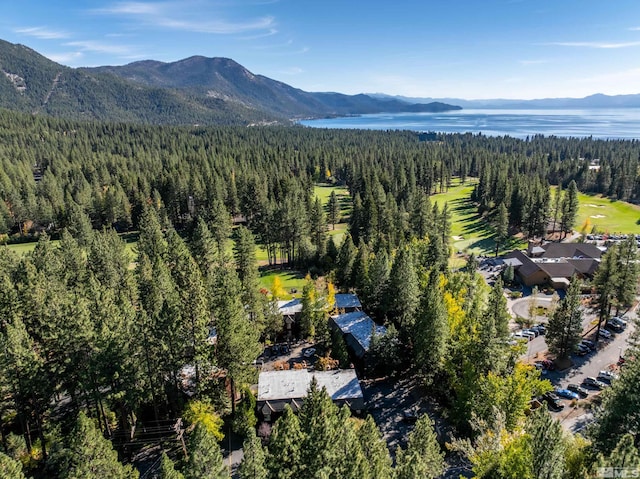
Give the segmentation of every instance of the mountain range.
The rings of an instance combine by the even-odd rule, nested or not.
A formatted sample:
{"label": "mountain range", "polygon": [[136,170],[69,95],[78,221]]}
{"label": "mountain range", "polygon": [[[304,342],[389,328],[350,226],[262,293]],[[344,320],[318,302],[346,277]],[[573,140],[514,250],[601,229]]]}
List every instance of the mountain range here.
{"label": "mountain range", "polygon": [[159,124],[250,124],[287,123],[297,119],[355,115],[371,113],[418,112],[437,112],[460,109],[460,107],[439,102],[426,102],[414,103],[392,98],[376,98],[363,94],[355,95],[307,92],[261,75],[255,75],[231,59],[196,56],[170,63],[149,60],[136,62],[122,66],[108,66],[92,68],[71,68],[56,63],[25,46],[0,40],[0,107],[24,112],[45,114],[73,119],[137,122]]}
{"label": "mountain range", "polygon": [[377,99],[393,99],[413,103],[443,102],[458,105],[466,109],[580,109],[603,108],[640,108],[640,94],[614,95],[596,94],[581,98],[551,98],[527,100],[513,99],[494,99],[470,100],[455,98],[427,98],[400,96],[393,96],[381,93],[367,94]]}

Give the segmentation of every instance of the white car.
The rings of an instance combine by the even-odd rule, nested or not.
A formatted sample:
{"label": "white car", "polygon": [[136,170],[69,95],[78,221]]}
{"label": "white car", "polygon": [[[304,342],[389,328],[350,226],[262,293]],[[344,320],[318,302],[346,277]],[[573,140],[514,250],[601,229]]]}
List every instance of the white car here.
{"label": "white car", "polygon": [[605,370],[603,370],[598,373],[598,379],[603,379],[609,382],[613,381],[614,379],[618,379],[618,375],[615,373],[611,371]]}
{"label": "white car", "polygon": [[314,348],[310,348],[306,350],[305,351],[303,354],[304,357],[309,358],[313,356],[316,352],[316,349]]}

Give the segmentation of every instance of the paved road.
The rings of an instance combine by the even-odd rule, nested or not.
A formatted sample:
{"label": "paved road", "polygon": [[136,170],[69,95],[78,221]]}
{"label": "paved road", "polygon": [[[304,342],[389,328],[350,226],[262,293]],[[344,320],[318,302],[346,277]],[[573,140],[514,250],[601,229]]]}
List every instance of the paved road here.
{"label": "paved road", "polygon": [[[600,370],[617,369],[617,362],[620,356],[624,356],[624,353],[629,346],[628,340],[634,327],[631,321],[625,331],[617,334],[612,334],[612,340],[600,340],[596,351],[582,357],[576,355],[572,356],[573,366],[563,371],[554,371],[546,372],[545,377],[550,380],[555,388],[565,388],[569,384],[581,384],[586,377],[597,377]],[[587,424],[593,420],[593,414],[579,407],[573,410],[568,409],[569,401],[563,400],[565,404],[565,410],[555,414],[560,420],[565,428],[574,432],[582,430]],[[529,343],[534,351],[546,348],[543,337],[538,337]],[[625,315],[631,318],[636,318],[636,310]],[[585,318],[585,327],[589,326],[590,320]],[[591,390],[590,395],[598,394],[597,390]]]}

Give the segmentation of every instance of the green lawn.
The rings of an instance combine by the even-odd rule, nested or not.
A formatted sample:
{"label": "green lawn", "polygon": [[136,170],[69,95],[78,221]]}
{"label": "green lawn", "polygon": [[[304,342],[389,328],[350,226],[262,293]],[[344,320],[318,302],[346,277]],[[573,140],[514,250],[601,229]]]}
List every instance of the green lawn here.
{"label": "green lawn", "polygon": [[[11,244],[5,245],[9,250],[14,252],[21,256],[34,250],[37,242],[31,242],[27,243]],[[52,244],[56,244],[60,241],[56,240],[51,240]]]}
{"label": "green lawn", "polygon": [[587,232],[590,232],[594,226],[598,232],[607,233],[640,234],[640,206],[621,201],[616,201],[604,198],[600,195],[591,195],[579,194],[579,211],[575,229],[580,231],[588,220]]}
{"label": "green lawn", "polygon": [[[455,252],[460,251],[477,254],[490,255],[495,254],[495,244],[492,238],[494,229],[477,213],[477,207],[469,200],[476,180],[470,180],[463,184],[456,183],[446,192],[430,196],[432,203],[438,204],[440,210],[447,202],[451,215],[452,245]],[[521,246],[522,242],[514,238],[501,251],[508,251]]]}
{"label": "green lawn", "polygon": [[[281,299],[290,299],[293,297],[300,297],[305,281],[305,276],[300,271],[284,270],[276,270],[275,269],[262,271],[260,279],[261,286],[271,291],[273,282],[275,276],[280,276],[284,290],[289,294]],[[292,294],[292,290],[296,290],[296,292]]]}

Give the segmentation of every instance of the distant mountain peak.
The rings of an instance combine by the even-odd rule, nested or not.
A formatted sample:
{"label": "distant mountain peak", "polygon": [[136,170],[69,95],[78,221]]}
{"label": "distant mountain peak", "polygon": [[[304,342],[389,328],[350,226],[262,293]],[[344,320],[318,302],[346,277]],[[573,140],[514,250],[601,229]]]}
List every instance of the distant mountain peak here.
{"label": "distant mountain peak", "polygon": [[424,104],[412,104],[394,99],[378,99],[364,94],[352,95],[306,92],[283,83],[251,72],[231,58],[196,55],[173,62],[142,60],[119,66],[73,69],[59,65],[27,47],[0,41],[0,73],[0,107],[79,119],[91,119],[153,123],[188,124],[260,124],[277,121],[287,123],[294,119],[390,112],[441,111],[460,108],[442,103]]}

